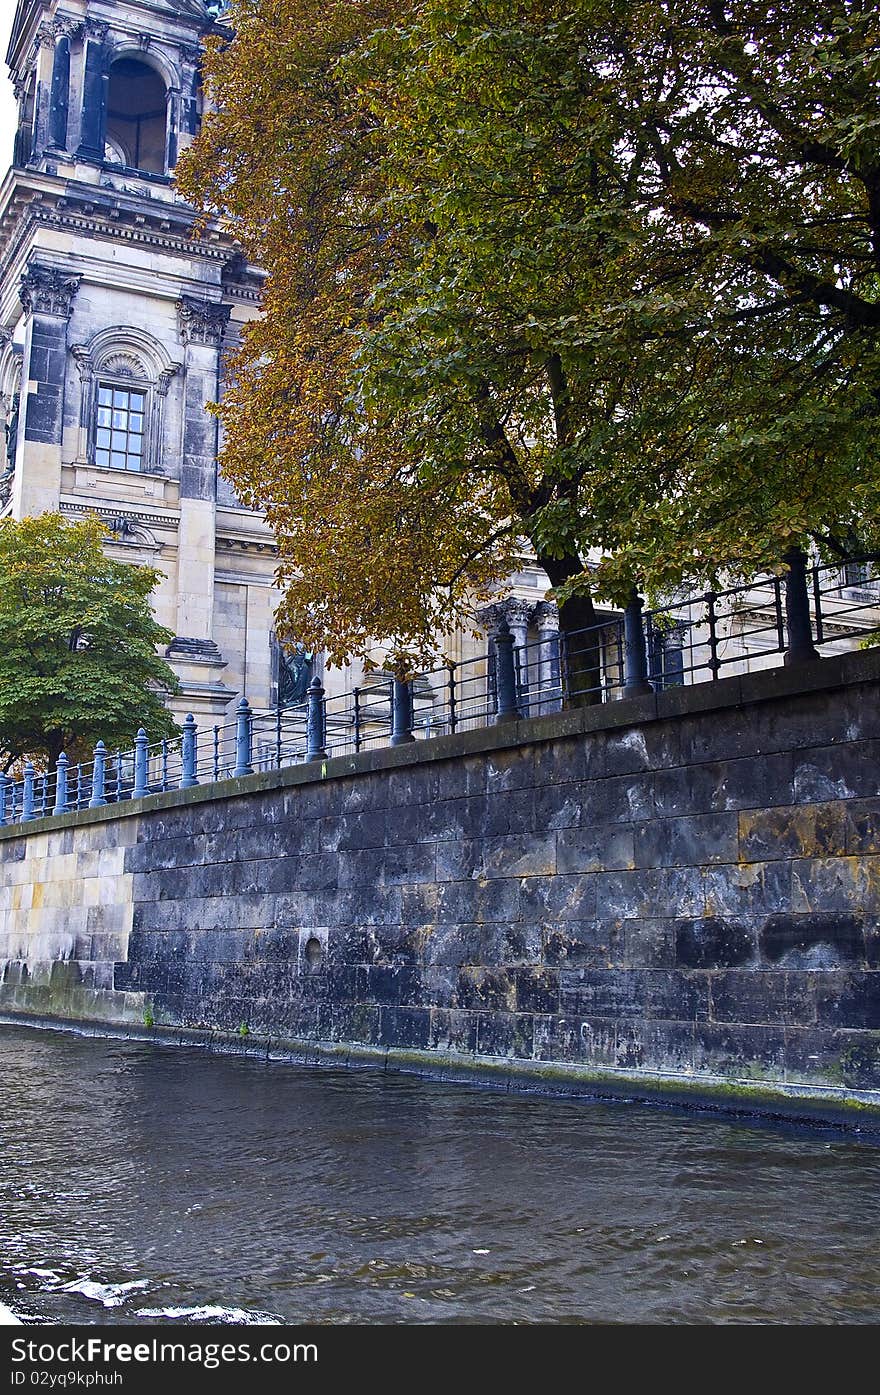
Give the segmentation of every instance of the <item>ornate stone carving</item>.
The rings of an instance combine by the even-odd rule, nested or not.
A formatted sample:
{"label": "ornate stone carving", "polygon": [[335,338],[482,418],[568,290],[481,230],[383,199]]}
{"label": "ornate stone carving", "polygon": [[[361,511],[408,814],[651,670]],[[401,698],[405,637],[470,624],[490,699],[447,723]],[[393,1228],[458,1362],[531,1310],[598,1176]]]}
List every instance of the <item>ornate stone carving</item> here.
{"label": "ornate stone carving", "polygon": [[559,632],[559,608],[554,602],[542,601],[535,606],[533,617],[533,621],[537,629],[541,632]]}
{"label": "ornate stone carving", "polygon": [[134,354],[120,352],[108,356],[101,365],[101,370],[121,377],[132,378],[145,378],[147,374],[143,364]]}
{"label": "ornate stone carving", "polygon": [[157,386],[158,395],[163,398],[167,396],[172,381],[180,369],[180,365],[176,364],[160,371]]}
{"label": "ornate stone carving", "polygon": [[76,39],[82,31],[83,25],[81,20],[69,17],[59,16],[52,20],[51,26],[56,36],[62,36],[72,40]]}
{"label": "ornate stone carving", "polygon": [[512,630],[520,629],[524,630],[528,626],[534,607],[534,603],[516,596],[508,598],[501,603],[501,609],[504,617]]}
{"label": "ornate stone carving", "polygon": [[202,60],[202,50],[199,46],[187,45],[182,45],[179,50],[182,60],[194,67],[198,66]]}
{"label": "ornate stone carving", "polygon": [[37,49],[44,47],[49,48],[54,48],[56,40],[56,31],[52,23],[48,22],[44,22],[39,27],[36,33],[34,42]]}
{"label": "ornate stone carving", "polygon": [[184,295],[177,303],[180,336],[185,344],[205,344],[219,347],[222,343],[232,308],[219,303]]}
{"label": "ornate stone carving", "polygon": [[152,41],[152,36],[147,33],[138,33],[137,38],[138,48],[144,52],[148,50]]}
{"label": "ornate stone carving", "polygon": [[85,31],[88,36],[102,42],[105,40],[109,30],[109,24],[87,16],[83,22]]}
{"label": "ornate stone carving", "polygon": [[21,278],[19,288],[19,297],[27,317],[34,313],[51,314],[69,318],[72,311],[73,302],[82,278],[78,275],[70,275],[58,269],[33,262]]}

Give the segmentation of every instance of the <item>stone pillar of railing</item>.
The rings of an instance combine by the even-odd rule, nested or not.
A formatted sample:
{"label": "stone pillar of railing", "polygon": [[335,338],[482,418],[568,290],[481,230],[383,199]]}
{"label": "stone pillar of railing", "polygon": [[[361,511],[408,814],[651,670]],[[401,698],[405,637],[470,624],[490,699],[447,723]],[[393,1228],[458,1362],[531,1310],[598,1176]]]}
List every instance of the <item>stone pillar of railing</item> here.
{"label": "stone pillar of railing", "polygon": [[59,756],[56,767],[56,779],[55,798],[53,814],[58,815],[65,813],[67,809],[67,774],[68,758],[63,751]]}
{"label": "stone pillar of railing", "polygon": [[324,702],[324,689],[319,677],[315,676],[310,685],[307,694],[307,739],[306,760],[310,762],[326,760],[328,755],[326,744],[326,714]]}
{"label": "stone pillar of railing", "polygon": [[106,761],[106,749],[104,741],[98,741],[94,751],[94,758],[91,795],[88,808],[95,808],[104,807],[107,803],[105,795]]}
{"label": "stone pillar of railing", "polygon": [[182,732],[181,751],[182,762],[180,784],[181,789],[191,788],[199,783],[197,776],[197,728],[193,714],[188,714],[183,724]]}
{"label": "stone pillar of railing", "polygon": [[253,724],[252,711],[246,697],[242,697],[236,711],[236,762],[233,774],[235,778],[247,776],[253,773]]}
{"label": "stone pillar of railing", "polygon": [[625,697],[648,695],[653,692],[648,676],[647,650],[643,617],[643,599],[634,591],[624,611],[624,683],[623,692]]}
{"label": "stone pillar of railing", "polygon": [[807,581],[806,558],[801,548],[790,548],[783,558],[788,567],[785,583],[786,628],[788,645],[783,660],[786,665],[815,660],[820,656],[814,644]]}
{"label": "stone pillar of railing", "polygon": [[144,728],[140,728],[135,739],[134,764],[134,780],[131,798],[143,798],[149,793],[148,782],[148,741],[147,734]]}
{"label": "stone pillar of railing", "polygon": [[9,778],[5,772],[0,771],[0,827],[7,825],[7,789]]}
{"label": "stone pillar of railing", "polygon": [[413,695],[412,684],[395,678],[393,682],[392,695],[392,729],[390,744],[394,746],[410,743],[415,740],[412,729],[413,723]]}

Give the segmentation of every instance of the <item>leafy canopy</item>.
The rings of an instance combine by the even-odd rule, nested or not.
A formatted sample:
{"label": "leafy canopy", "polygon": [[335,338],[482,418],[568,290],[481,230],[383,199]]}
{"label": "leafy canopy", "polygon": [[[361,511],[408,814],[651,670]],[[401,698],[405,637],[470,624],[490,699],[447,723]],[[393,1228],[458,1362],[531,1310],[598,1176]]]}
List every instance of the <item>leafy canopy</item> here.
{"label": "leafy canopy", "polygon": [[154,569],[121,563],[106,557],[102,549],[104,527],[96,517],[69,524],[58,514],[48,513],[35,518],[0,520],[0,768],[7,769],[22,756],[53,764],[62,749],[75,759],[86,759],[100,738],[110,747],[130,747],[141,725],[152,739],[172,736],[176,729],[170,713],[162,705],[161,694],[178,692],[177,676],[155,650],[173,637],[153,620],[149,599],[159,577]]}
{"label": "leafy canopy", "polygon": [[288,627],[341,660],[376,639],[429,651],[434,633],[509,572],[525,536],[563,602],[563,627],[590,621],[594,594],[621,602],[635,585],[657,587],[778,565],[789,547],[815,542],[832,552],[877,545],[880,496],[880,17],[868,0],[681,0],[328,0],[233,0],[234,41],[210,48],[206,74],[218,107],[180,169],[182,191],[206,209],[221,210],[250,255],[270,270],[264,318],[249,329],[221,410],[227,427],[224,467],[248,502],[266,509],[279,540]]}

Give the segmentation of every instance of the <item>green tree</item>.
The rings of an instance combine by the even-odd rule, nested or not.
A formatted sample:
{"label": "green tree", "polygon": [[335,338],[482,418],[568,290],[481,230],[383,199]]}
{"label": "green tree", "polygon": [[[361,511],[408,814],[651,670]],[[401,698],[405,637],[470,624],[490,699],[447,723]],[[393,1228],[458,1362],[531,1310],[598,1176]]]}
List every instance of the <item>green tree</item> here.
{"label": "green tree", "polygon": [[100,738],[109,746],[130,747],[141,725],[153,740],[173,735],[176,729],[170,713],[163,707],[161,695],[179,691],[175,674],[155,650],[173,637],[153,620],[149,599],[159,577],[154,569],[121,563],[108,558],[102,550],[103,526],[95,517],[71,524],[49,512],[36,518],[0,520],[0,768],[6,769],[25,756],[52,765],[63,749],[76,759],[86,759]]}
{"label": "green tree", "polygon": [[880,410],[880,65],[876,3],[787,0],[769,6],[743,0],[421,0],[345,5],[304,0],[236,0],[234,42],[209,54],[208,79],[219,106],[181,170],[183,190],[207,208],[223,210],[250,253],[270,269],[265,318],[249,331],[225,403],[227,472],[277,529],[289,629],[341,659],[374,638],[424,648],[473,592],[503,579],[524,535],[563,603],[563,629],[590,623],[595,594],[623,602],[633,585],[661,588],[727,571],[777,567],[790,546],[816,543],[839,554],[880,541],[877,417]]}

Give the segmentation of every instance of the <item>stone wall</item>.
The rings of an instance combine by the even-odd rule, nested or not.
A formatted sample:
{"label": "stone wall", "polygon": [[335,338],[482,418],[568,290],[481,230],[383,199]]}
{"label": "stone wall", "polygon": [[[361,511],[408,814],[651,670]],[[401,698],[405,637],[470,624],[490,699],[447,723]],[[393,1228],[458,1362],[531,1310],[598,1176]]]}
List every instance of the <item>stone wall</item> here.
{"label": "stone wall", "polygon": [[0,895],[0,1012],[199,1029],[292,1043],[345,1043],[393,1061],[514,1063],[517,1069],[598,1080],[753,1081],[777,1091],[812,1085],[832,1094],[880,1091],[880,651],[658,695],[237,781],[149,799],[0,832],[3,885]]}

